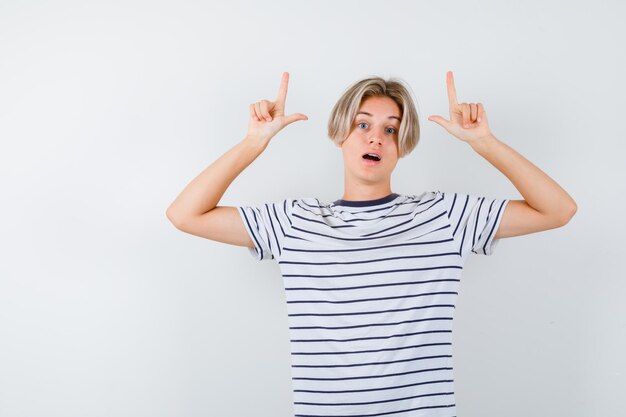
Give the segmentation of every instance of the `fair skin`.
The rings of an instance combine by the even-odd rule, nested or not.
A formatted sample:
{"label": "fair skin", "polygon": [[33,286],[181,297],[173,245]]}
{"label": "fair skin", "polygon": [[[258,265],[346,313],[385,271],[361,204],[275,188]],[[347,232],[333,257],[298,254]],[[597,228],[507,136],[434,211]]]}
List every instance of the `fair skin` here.
{"label": "fair skin", "polygon": [[[306,115],[299,113],[286,114],[285,109],[289,74],[284,71],[276,101],[262,100],[249,106],[250,117],[246,137],[210,165],[188,184],[166,211],[167,217],[179,230],[209,239],[234,245],[254,247],[236,207],[218,205],[221,198],[234,179],[266,149],[272,137],[289,124],[309,119]],[[524,235],[563,226],[571,219],[576,211],[576,204],[569,194],[545,173],[510,147],[497,139],[490,130],[482,103],[458,103],[452,73],[448,71],[447,79],[450,119],[431,115],[428,120],[438,123],[452,135],[470,146],[508,178],[525,199],[509,201],[495,238],[501,238]],[[391,194],[390,177],[398,161],[397,133],[400,127],[392,116],[401,117],[400,110],[395,102],[387,97],[369,97],[361,103],[359,110],[370,114],[359,114],[348,137],[341,146],[344,160],[344,200],[358,201],[378,199]],[[363,160],[363,154],[371,151],[382,154],[381,163],[367,165]]]}
{"label": "fair skin", "polygon": [[560,227],[568,223],[577,210],[577,205],[569,194],[544,172],[512,148],[499,140],[492,133],[488,123],[486,112],[482,103],[458,103],[453,73],[448,71],[446,77],[450,118],[449,120],[439,116],[431,116],[427,119],[440,125],[452,135],[467,144],[508,178],[525,199],[511,200],[507,206],[494,239],[523,235]]}
{"label": "fair skin", "polygon": [[[375,200],[386,196],[392,193],[390,183],[392,173],[398,161],[398,132],[402,115],[399,107],[394,100],[386,96],[373,96],[365,98],[359,108],[350,134],[341,145],[335,144],[342,149],[344,164],[344,193],[342,199],[352,201]],[[381,157],[380,163],[373,165],[363,158],[363,154],[371,152],[376,153]]]}

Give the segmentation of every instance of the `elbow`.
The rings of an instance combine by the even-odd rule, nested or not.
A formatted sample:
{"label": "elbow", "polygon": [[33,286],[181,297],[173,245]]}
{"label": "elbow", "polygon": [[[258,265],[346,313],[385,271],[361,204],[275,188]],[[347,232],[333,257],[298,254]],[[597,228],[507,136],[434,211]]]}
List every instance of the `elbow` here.
{"label": "elbow", "polygon": [[577,206],[575,202],[573,202],[573,204],[570,210],[570,219],[574,216],[577,211]]}
{"label": "elbow", "polygon": [[168,208],[165,213],[168,220],[177,228],[179,228],[180,220],[172,210]]}
{"label": "elbow", "polygon": [[577,207],[576,203],[572,201],[572,205],[566,209],[562,211],[561,220],[560,225],[563,226],[567,224],[574,216],[577,211]]}
{"label": "elbow", "polygon": [[568,219],[567,221],[571,220],[577,211],[577,205],[575,201],[573,199],[568,211]]}

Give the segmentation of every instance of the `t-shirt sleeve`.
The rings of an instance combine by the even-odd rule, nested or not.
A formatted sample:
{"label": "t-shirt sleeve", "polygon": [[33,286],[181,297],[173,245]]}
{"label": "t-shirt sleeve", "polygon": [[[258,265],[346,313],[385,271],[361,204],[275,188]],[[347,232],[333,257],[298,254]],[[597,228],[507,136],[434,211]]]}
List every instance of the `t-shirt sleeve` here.
{"label": "t-shirt sleeve", "polygon": [[506,206],[510,200],[484,197],[460,193],[444,192],[442,194],[454,241],[462,258],[466,258],[470,252],[483,255],[491,255],[495,249],[500,239],[494,239],[505,210]]}
{"label": "t-shirt sleeve", "polygon": [[271,260],[281,257],[282,251],[283,243],[288,232],[291,227],[291,216],[294,200],[290,199],[286,199],[276,202],[267,203],[257,206],[237,206],[239,212],[248,233],[255,246],[247,248],[252,256],[258,261],[267,260]]}

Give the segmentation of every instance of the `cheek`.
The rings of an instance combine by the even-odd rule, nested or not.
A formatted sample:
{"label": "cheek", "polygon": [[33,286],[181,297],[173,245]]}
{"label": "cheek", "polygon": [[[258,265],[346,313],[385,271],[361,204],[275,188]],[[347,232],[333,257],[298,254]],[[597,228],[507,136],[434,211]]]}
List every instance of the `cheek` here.
{"label": "cheek", "polygon": [[390,143],[387,149],[388,149],[389,152],[393,152],[397,154],[399,150],[399,144],[397,140],[392,140],[394,141]]}

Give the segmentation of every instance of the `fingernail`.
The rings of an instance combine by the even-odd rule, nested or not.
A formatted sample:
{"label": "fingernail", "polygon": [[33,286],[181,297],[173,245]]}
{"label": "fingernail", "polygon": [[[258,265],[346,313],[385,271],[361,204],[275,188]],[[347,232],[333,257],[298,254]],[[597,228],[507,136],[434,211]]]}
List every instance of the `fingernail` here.
{"label": "fingernail", "polygon": [[481,120],[480,116],[477,120],[478,120],[479,123]]}
{"label": "fingernail", "polygon": [[469,124],[465,124],[465,128],[469,128]]}

